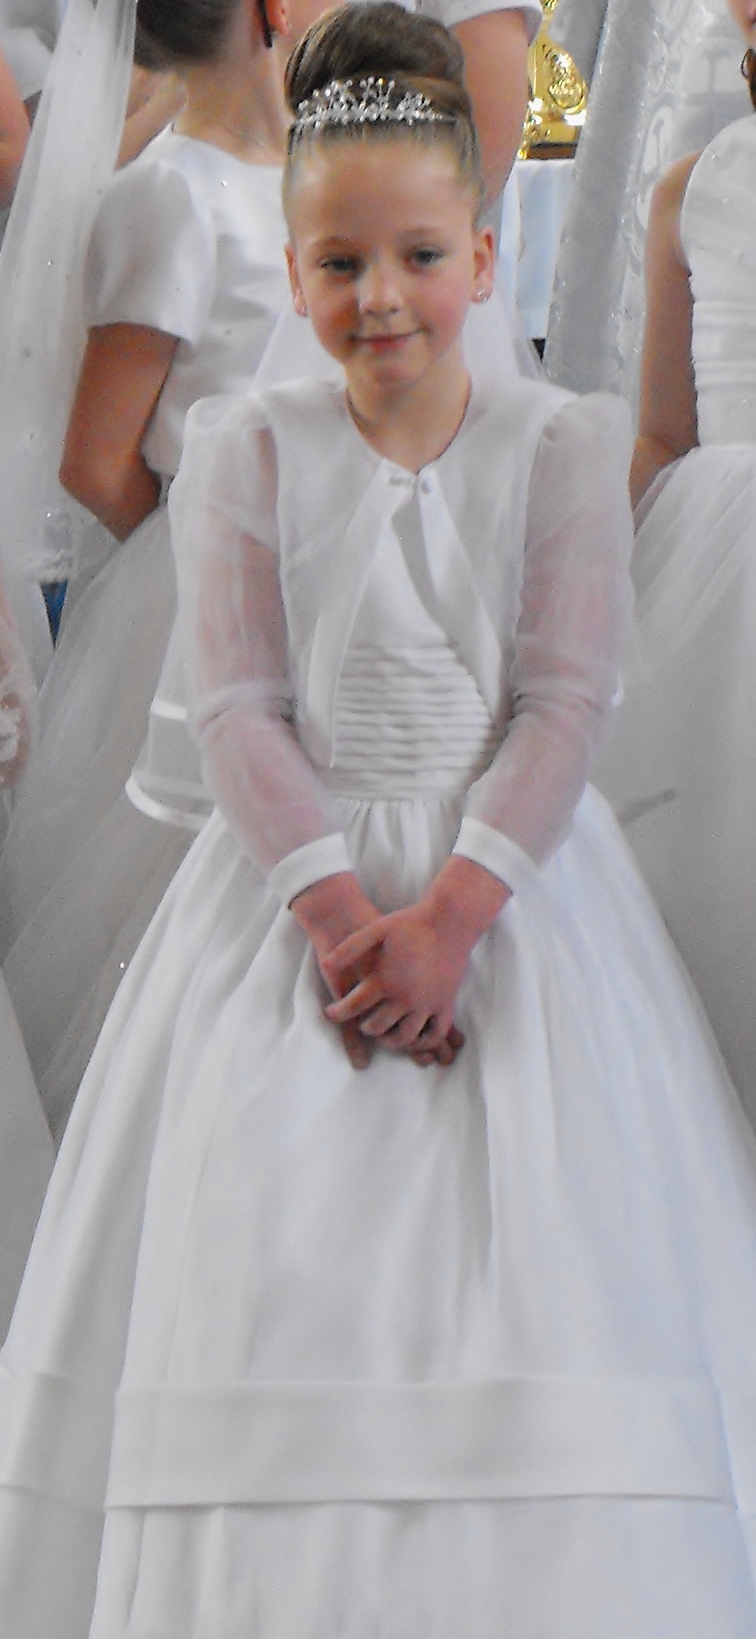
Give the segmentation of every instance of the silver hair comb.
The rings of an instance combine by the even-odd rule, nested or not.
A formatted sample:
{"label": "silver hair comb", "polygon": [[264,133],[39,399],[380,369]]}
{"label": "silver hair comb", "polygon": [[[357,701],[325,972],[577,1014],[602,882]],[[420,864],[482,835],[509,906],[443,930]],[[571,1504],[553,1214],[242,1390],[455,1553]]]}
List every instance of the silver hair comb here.
{"label": "silver hair comb", "polygon": [[335,80],[298,104],[297,116],[291,129],[290,140],[294,142],[306,133],[317,132],[326,127],[341,127],[382,123],[413,125],[421,123],[453,122],[453,115],[436,110],[424,93],[398,90],[394,80],[371,76],[359,81],[355,90],[353,80]]}

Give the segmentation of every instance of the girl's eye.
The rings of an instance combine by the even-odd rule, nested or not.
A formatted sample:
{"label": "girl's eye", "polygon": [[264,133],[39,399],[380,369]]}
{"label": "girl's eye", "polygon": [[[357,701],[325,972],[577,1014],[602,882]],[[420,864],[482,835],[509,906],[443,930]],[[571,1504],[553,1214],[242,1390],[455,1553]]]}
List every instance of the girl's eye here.
{"label": "girl's eye", "polygon": [[424,247],[419,247],[411,253],[410,260],[416,265],[423,267],[428,267],[433,265],[442,259],[443,253],[440,249],[433,247],[428,246]]}
{"label": "girl's eye", "polygon": [[324,259],[321,263],[322,270],[337,276],[351,276],[356,272],[357,266],[355,259],[345,256],[331,256]]}

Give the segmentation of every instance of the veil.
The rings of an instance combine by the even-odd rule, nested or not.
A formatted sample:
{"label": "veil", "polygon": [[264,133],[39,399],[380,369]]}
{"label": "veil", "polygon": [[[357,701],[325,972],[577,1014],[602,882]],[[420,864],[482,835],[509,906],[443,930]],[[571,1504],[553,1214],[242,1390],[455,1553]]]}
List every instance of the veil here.
{"label": "veil", "polygon": [[0,254],[0,556],[16,621],[34,670],[40,677],[49,658],[50,643],[39,580],[64,578],[69,570],[77,509],[59,486],[58,475],[66,427],[85,341],[82,307],[82,269],[94,215],[115,162],[123,125],[133,57],[135,0],[69,0],[36,118]]}
{"label": "veil", "polygon": [[[691,143],[690,113],[709,100],[708,66],[721,49],[722,11],[720,0],[609,0],[589,106],[589,116],[578,146],[572,190],[560,252],[545,360],[550,379],[581,392],[602,388],[621,393],[634,405],[638,390],[644,307],[644,250],[651,191],[667,165]],[[698,147],[703,147],[714,132],[702,127]]]}

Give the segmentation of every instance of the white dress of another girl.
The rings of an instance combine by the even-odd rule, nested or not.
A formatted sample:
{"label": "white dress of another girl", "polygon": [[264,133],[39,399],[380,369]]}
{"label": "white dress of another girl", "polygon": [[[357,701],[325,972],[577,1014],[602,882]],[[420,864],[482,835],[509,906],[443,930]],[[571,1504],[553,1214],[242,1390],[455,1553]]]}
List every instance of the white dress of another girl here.
{"label": "white dress of another girl", "polygon": [[639,651],[631,665],[612,749],[600,772],[600,784],[616,805],[637,858],[698,987],[733,1076],[752,1117],[756,1119],[756,649],[756,321],[753,292],[756,269],[756,118],[752,115],[721,132],[696,163],[685,194],[680,228],[694,297],[693,351],[700,446],[663,473],[642,507],[634,560]]}
{"label": "white dress of another girl", "polygon": [[[69,590],[59,642],[42,691],[40,743],[16,804],[0,878],[4,969],[51,1126],[59,1135],[116,985],[194,833],[138,813],[123,791],[143,742],[175,614],[176,594],[167,509],[163,504],[121,545],[92,519],[79,526],[79,563]],[[250,166],[212,146],[167,130],[112,181],[97,218],[86,269],[86,324],[130,323],[150,326],[181,339],[143,443],[144,457],[166,486],[178,467],[186,411],[196,399],[221,390],[242,391],[251,380],[288,292],[280,168]],[[142,807],[170,821],[186,805],[181,780],[184,725],[157,720],[166,778],[158,792],[148,784]],[[172,767],[174,743],[179,747],[179,769]]]}
{"label": "white dress of another girl", "polygon": [[[4,982],[0,976],[0,1337],[5,1337],[54,1160],[53,1145],[36,1090],[28,1060]],[[35,714],[33,680],[8,611],[9,595],[0,583],[0,813],[4,819],[9,784],[19,765],[19,746],[32,740]]]}
{"label": "white dress of another girl", "polygon": [[[690,989],[607,805],[583,781],[612,693],[631,532],[625,487],[630,435],[623,407],[514,379],[501,394],[477,393],[450,448],[416,477],[362,442],[339,389],[312,382],[197,407],[172,501],[197,725],[220,804],[177,874],[116,996],[67,1128],[0,1370],[0,1631],[10,1639],[545,1639],[756,1639],[756,1168],[753,1140]],[[287,905],[304,884],[351,865],[383,908],[413,901],[455,847],[511,882],[516,895],[474,951],[457,1010],[467,1042],[451,1070],[422,1070],[379,1049],[365,1072],[354,1071],[327,1020],[314,955]]]}

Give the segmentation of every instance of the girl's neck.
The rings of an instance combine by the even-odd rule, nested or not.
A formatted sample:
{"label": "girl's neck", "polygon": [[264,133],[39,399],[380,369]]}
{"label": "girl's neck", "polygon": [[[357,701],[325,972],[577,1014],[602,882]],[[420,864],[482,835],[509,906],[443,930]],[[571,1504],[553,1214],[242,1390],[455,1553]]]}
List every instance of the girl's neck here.
{"label": "girl's neck", "polygon": [[187,96],[185,108],[174,123],[176,132],[208,143],[252,165],[278,165],[283,162],[288,121],[283,97],[281,67],[278,49],[269,51],[261,48],[250,52],[228,49],[215,62],[188,67],[185,77]]}
{"label": "girl's neck", "polygon": [[415,473],[440,457],[453,441],[464,420],[471,394],[471,381],[460,348],[458,359],[441,361],[448,368],[430,372],[428,379],[393,397],[366,391],[363,383],[351,380],[347,369],[347,403],[352,420],[363,438],[379,455]]}

